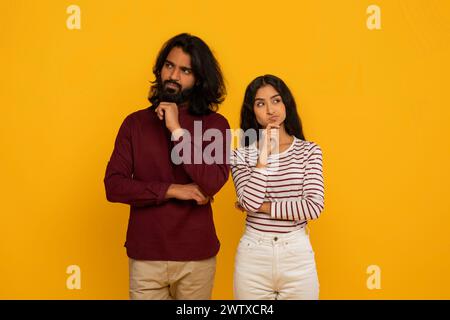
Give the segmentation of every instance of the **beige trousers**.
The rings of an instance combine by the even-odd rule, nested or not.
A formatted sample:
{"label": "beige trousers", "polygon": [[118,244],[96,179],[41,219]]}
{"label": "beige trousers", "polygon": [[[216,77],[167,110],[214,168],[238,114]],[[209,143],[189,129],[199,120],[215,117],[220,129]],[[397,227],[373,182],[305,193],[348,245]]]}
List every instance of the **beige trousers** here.
{"label": "beige trousers", "polygon": [[156,261],[136,260],[129,258],[129,294],[131,300],[169,300],[173,299],[182,300],[206,300],[211,299],[211,297],[216,267],[216,256],[205,260],[195,261]]}

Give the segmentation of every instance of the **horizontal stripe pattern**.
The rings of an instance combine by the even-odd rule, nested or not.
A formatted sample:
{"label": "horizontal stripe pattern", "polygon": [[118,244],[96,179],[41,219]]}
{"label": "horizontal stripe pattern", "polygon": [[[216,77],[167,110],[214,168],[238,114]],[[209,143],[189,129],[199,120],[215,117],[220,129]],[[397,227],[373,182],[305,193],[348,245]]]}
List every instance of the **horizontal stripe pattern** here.
{"label": "horizontal stripe pattern", "polygon": [[[290,147],[282,153],[269,156],[267,168],[256,168],[258,153],[255,143],[247,147],[239,148],[231,152],[231,172],[239,203],[247,212],[246,224],[255,229],[268,232],[284,233],[294,231],[304,227],[309,220],[318,219],[324,208],[324,187],[322,161],[322,152],[320,146],[315,143],[295,138]],[[263,202],[271,202],[271,211],[270,215],[258,211]]]}

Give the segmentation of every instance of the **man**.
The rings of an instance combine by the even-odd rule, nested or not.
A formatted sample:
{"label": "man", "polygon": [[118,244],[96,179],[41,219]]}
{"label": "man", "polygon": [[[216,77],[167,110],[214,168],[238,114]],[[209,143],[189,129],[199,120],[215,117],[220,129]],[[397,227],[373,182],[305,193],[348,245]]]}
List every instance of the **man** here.
{"label": "man", "polygon": [[[180,34],[169,40],[159,52],[153,71],[156,78],[149,93],[150,107],[133,113],[126,117],[119,130],[112,155],[107,167],[104,180],[107,199],[112,202],[130,204],[130,215],[125,246],[129,257],[130,299],[210,299],[216,267],[216,258],[220,245],[216,234],[212,216],[211,201],[228,179],[229,169],[226,159],[226,132],[229,127],[227,119],[215,112],[225,96],[225,88],[221,70],[209,47],[200,38],[187,34]],[[220,130],[224,139],[219,161],[210,164],[198,163],[193,160],[208,144],[193,137],[195,124],[197,129],[199,123],[203,131],[210,129]],[[174,158],[173,148],[182,143],[191,149],[186,153]]]}

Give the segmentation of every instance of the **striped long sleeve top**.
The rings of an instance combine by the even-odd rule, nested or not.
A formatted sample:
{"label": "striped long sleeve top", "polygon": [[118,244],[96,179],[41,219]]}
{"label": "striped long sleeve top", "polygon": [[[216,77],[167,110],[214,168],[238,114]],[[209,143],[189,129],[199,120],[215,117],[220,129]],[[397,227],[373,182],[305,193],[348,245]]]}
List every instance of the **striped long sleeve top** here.
{"label": "striped long sleeve top", "polygon": [[[322,165],[322,150],[317,144],[294,137],[294,141],[288,149],[280,153],[269,156],[266,168],[256,168],[258,153],[256,143],[231,151],[231,172],[239,203],[247,212],[246,224],[255,229],[268,232],[285,233],[303,228],[309,220],[317,219],[320,215],[324,208],[324,187]],[[270,214],[257,212],[264,202],[271,202]]]}

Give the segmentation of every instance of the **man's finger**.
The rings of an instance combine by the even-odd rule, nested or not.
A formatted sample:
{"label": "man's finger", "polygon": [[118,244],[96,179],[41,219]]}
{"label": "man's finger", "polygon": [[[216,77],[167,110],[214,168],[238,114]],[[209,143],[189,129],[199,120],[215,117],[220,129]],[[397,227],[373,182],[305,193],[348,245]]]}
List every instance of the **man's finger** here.
{"label": "man's finger", "polygon": [[160,118],[161,121],[164,117],[164,109],[162,108],[158,108],[157,115],[158,113],[158,117]]}
{"label": "man's finger", "polygon": [[199,191],[201,190],[196,189],[195,191],[196,195],[198,195],[200,197],[202,201],[207,199],[205,195],[202,195],[204,194]]}
{"label": "man's finger", "polygon": [[161,107],[159,105],[155,110],[156,113],[158,118],[161,120],[163,119],[163,112]]}
{"label": "man's finger", "polygon": [[208,203],[209,201],[209,197],[204,199],[202,199],[199,197],[198,199],[200,200],[196,200],[198,205],[204,205]]}
{"label": "man's finger", "polygon": [[195,194],[192,196],[193,200],[194,200],[198,203],[196,204],[200,204],[203,200],[201,197],[196,194]]}

